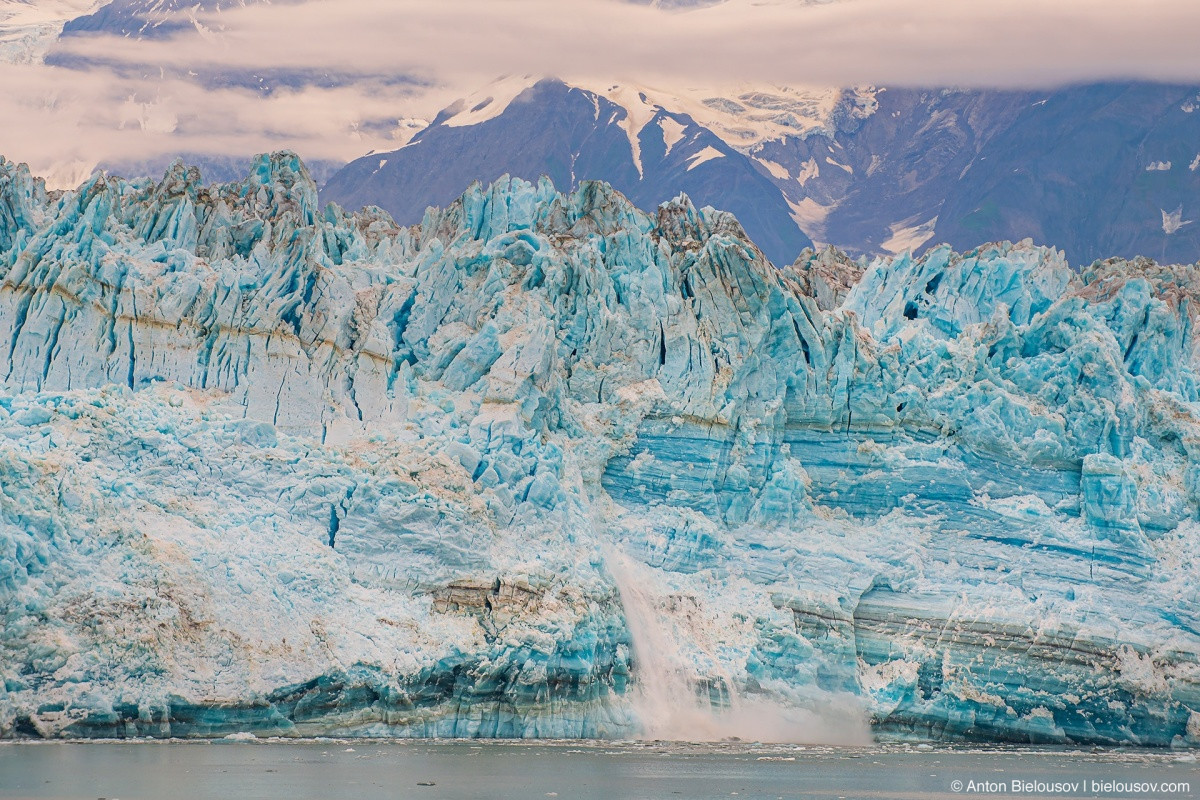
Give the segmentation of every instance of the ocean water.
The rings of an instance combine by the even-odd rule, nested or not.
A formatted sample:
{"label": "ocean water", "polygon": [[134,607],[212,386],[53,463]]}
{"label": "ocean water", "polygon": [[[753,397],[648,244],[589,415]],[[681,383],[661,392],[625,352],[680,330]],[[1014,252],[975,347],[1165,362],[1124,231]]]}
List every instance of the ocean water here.
{"label": "ocean water", "polygon": [[289,800],[403,798],[426,800],[557,798],[583,800],[680,800],[684,798],[826,798],[844,800],[1040,797],[1069,798],[1119,797],[1188,798],[1200,795],[1200,765],[1189,753],[1078,749],[976,749],[899,745],[845,748],[733,743],[693,745],[655,742],[555,742],[547,743],[322,740],[298,742],[259,742],[9,743],[0,745],[0,798],[139,800],[227,800],[231,798],[265,798]]}

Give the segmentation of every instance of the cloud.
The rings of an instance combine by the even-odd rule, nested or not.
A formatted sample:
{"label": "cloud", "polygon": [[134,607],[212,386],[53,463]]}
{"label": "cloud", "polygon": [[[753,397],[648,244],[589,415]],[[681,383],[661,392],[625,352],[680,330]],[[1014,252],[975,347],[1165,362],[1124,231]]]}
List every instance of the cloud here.
{"label": "cloud", "polygon": [[[554,75],[568,80],[633,82],[665,87],[772,85],[810,86],[881,85],[1040,87],[1075,82],[1125,79],[1200,82],[1193,32],[1200,29],[1200,4],[1187,0],[996,0],[981,2],[933,0],[845,0],[814,4],[796,0],[739,0],[688,8],[610,0],[308,0],[231,9],[167,40],[136,41],[123,37],[73,37],[63,45],[74,56],[109,64],[82,72],[38,66],[0,66],[0,116],[9,121],[0,132],[0,153],[34,162],[142,157],[159,152],[248,153],[287,145],[312,158],[353,158],[371,149],[393,149],[405,136],[392,130],[401,117],[430,117],[438,108],[502,74]],[[270,92],[206,86],[188,76],[238,72],[279,74],[292,70],[354,78]],[[425,85],[396,82],[402,76]]]}
{"label": "cloud", "polygon": [[79,53],[141,63],[200,69],[235,66],[253,69],[314,67],[371,74],[418,74],[434,80],[489,79],[505,73],[605,76],[668,81],[910,85],[1028,86],[1087,80],[1130,78],[1200,81],[1200,60],[1195,57],[1194,34],[1200,24],[1200,7],[1192,0],[997,0],[986,2],[946,2],[942,0],[851,0],[816,4],[793,0],[731,0],[711,6],[680,11],[612,0],[311,0],[284,5],[254,5],[220,15],[224,33],[136,43],[123,38],[76,41]]}
{"label": "cloud", "polygon": [[[138,160],[164,153],[230,154],[245,155],[280,148],[296,149],[308,158],[345,160],[375,149],[394,149],[397,111],[410,99],[404,88],[372,84],[328,88],[310,87],[266,95],[246,89],[213,89],[182,79],[150,80],[117,78],[104,71],[87,72],[36,66],[0,65],[0,83],[8,87],[0,96],[0,117],[8,121],[0,131],[0,152],[11,159],[29,162],[38,174],[53,173],[63,165],[85,164],[84,173],[99,161]],[[80,176],[72,173],[56,182],[70,184]]]}

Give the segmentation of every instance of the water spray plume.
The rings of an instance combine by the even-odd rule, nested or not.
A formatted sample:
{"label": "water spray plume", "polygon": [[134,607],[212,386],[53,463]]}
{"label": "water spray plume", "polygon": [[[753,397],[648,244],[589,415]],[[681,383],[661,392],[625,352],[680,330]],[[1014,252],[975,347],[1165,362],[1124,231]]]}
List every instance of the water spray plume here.
{"label": "water spray plume", "polygon": [[684,741],[712,741],[735,740],[780,743],[866,745],[872,740],[860,706],[852,699],[831,697],[806,708],[789,705],[779,698],[741,693],[734,675],[720,671],[707,677],[694,675],[688,664],[695,663],[680,642],[698,641],[673,618],[666,597],[658,591],[654,571],[615,549],[606,553],[606,564],[619,594],[631,638],[634,682],[631,699],[645,738]]}

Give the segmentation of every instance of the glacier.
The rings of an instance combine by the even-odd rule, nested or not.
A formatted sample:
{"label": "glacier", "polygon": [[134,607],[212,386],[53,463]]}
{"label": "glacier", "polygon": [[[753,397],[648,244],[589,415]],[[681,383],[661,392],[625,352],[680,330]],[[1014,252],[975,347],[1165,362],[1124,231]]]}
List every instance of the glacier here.
{"label": "glacier", "polygon": [[74,191],[51,192],[23,166],[0,160],[0,737],[400,736],[405,737],[628,737],[662,732],[644,687],[680,687],[702,709],[799,709],[813,741],[864,721],[876,735],[926,740],[1200,746],[1200,385],[1197,381],[1200,267],[1112,259],[1075,271],[1057,250],[1022,242],[855,261],[834,250],[805,251],[793,265],[772,266],[730,215],[678,198],[646,214],[602,182],[562,195],[549,183],[502,178],[403,228],[380,210],[321,207],[313,180],[294,153],[258,157],[245,180],[210,186],[179,162],[159,181],[95,176]]}

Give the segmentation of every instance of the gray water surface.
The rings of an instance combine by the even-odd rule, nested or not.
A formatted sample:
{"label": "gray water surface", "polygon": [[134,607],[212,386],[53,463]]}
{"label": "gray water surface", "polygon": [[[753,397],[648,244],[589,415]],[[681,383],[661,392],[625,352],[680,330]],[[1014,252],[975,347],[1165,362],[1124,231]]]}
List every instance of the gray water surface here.
{"label": "gray water surface", "polygon": [[[311,741],[307,742],[213,743],[158,742],[120,743],[0,743],[0,798],[143,800],[226,800],[230,798],[439,800],[557,798],[561,800],[664,800],[732,798],[823,798],[851,800],[1028,797],[1081,798],[1104,797],[1187,798],[1200,796],[1200,768],[1193,755],[1170,752],[1012,749],[989,750],[882,745],[868,748],[799,747],[790,745],[542,742],[538,743]],[[1105,789],[1104,782],[1126,784]]]}

